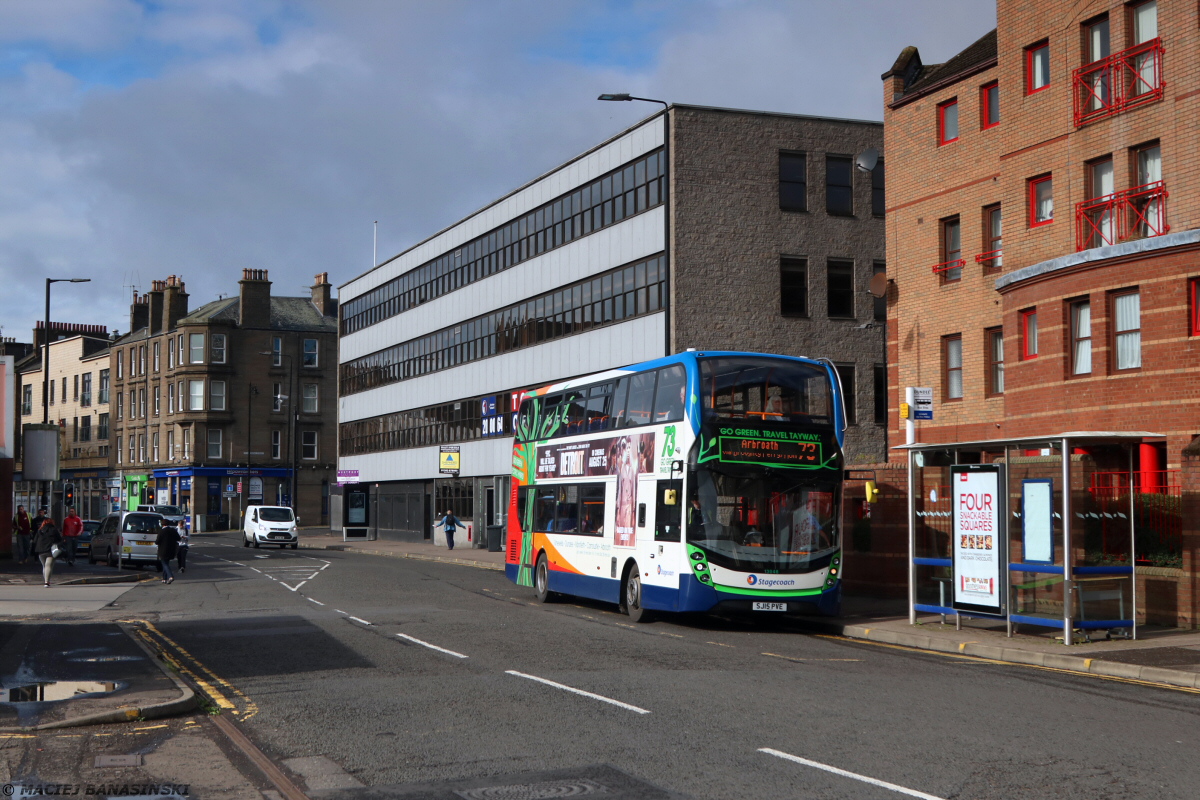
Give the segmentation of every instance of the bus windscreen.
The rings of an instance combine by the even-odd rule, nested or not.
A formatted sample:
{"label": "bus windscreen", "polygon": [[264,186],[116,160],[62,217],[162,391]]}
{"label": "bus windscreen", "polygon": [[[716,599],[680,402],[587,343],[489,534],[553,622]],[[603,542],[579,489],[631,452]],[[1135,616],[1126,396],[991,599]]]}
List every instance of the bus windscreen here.
{"label": "bus windscreen", "polygon": [[834,425],[832,393],[828,373],[821,367],[791,360],[749,357],[714,357],[699,359],[700,370],[702,419],[707,423],[731,420],[755,420],[759,422],[800,422],[819,425]]}

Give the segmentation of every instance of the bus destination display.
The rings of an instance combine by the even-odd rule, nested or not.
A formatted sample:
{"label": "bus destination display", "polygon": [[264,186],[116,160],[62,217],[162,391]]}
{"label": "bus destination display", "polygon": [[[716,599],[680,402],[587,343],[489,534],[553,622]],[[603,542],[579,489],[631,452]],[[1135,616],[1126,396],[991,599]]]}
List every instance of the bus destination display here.
{"label": "bus destination display", "polygon": [[719,461],[733,463],[761,464],[774,466],[800,468],[818,468],[824,465],[822,442],[819,434],[800,431],[737,427],[722,427],[717,430]]}

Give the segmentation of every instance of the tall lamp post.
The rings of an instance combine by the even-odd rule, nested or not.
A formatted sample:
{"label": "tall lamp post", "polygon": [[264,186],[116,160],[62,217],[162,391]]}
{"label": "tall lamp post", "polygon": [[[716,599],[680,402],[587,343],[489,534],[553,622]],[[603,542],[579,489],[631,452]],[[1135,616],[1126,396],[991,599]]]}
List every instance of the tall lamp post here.
{"label": "tall lamp post", "polygon": [[[92,280],[84,278],[60,279],[45,278],[45,307],[43,337],[44,354],[42,359],[43,381],[43,425],[49,424],[49,392],[50,372],[49,368],[50,358],[50,312],[51,284],[59,282],[82,283]],[[51,504],[52,482],[48,480],[45,494],[47,506]]]}
{"label": "tall lamp post", "polygon": [[664,188],[662,194],[664,217],[664,262],[666,273],[667,292],[661,303],[664,313],[664,355],[672,355],[670,292],[671,278],[671,228],[670,224],[671,210],[669,203],[670,193],[670,129],[669,104],[663,100],[633,96],[627,93],[605,94],[598,95],[598,100],[615,102],[636,101],[663,104],[664,138]]}
{"label": "tall lamp post", "polygon": [[293,356],[285,353],[272,351],[264,351],[259,354],[276,358],[288,358],[288,380],[289,394],[286,398],[289,404],[289,432],[288,441],[290,470],[289,487],[289,504],[295,514],[297,507],[296,493],[297,489],[296,470],[296,458],[295,435],[299,412],[299,408],[296,403],[296,397],[293,383],[295,375]]}

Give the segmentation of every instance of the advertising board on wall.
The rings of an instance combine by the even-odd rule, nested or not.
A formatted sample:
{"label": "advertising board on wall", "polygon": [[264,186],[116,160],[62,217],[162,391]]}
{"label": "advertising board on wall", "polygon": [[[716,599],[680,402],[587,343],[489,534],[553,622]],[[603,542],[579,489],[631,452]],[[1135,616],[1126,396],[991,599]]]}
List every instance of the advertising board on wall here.
{"label": "advertising board on wall", "polygon": [[953,608],[984,615],[1004,617],[1007,613],[1007,567],[1006,478],[1002,464],[960,465],[951,467],[952,524],[952,552],[954,583]]}
{"label": "advertising board on wall", "polygon": [[0,459],[14,458],[15,418],[15,407],[16,403],[14,371],[14,356],[1,356],[0,361]]}

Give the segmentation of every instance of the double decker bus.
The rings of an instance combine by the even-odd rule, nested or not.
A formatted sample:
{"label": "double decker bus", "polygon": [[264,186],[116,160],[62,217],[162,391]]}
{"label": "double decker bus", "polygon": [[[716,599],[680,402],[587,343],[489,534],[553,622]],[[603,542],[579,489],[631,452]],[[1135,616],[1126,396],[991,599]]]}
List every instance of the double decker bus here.
{"label": "double decker bus", "polygon": [[505,569],[510,581],[534,588],[541,603],[557,595],[574,595],[615,603],[636,622],[655,612],[756,611],[837,614],[841,598],[841,507],[844,419],[840,385],[832,363],[804,358],[742,352],[689,352],[525,391],[517,413]]}

